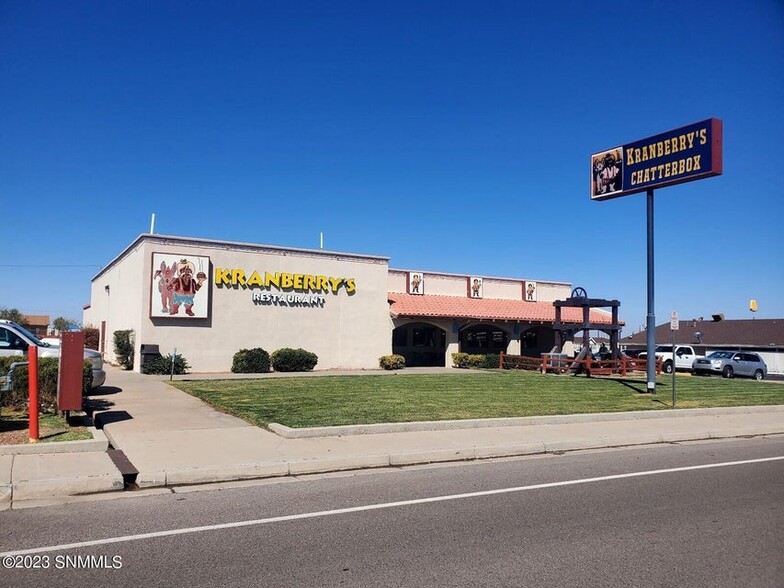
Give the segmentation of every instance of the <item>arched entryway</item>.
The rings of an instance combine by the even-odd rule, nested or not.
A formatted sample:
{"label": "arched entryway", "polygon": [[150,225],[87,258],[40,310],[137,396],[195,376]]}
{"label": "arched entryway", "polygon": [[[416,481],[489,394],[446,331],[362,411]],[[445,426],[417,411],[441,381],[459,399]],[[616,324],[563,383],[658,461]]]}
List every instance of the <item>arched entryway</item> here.
{"label": "arched entryway", "polygon": [[394,329],[392,346],[394,354],[402,355],[406,360],[406,366],[410,367],[425,366],[445,366],[446,344],[446,332],[442,329],[431,324],[421,322],[404,324]]}
{"label": "arched entryway", "polygon": [[460,331],[459,340],[459,347],[461,352],[472,354],[497,354],[502,352],[506,352],[509,338],[507,333],[503,330],[492,325],[476,325],[467,327]]}
{"label": "arched entryway", "polygon": [[538,357],[545,353],[549,353],[555,345],[555,333],[550,327],[544,326],[537,326],[526,330],[520,335],[520,354],[527,357]]}

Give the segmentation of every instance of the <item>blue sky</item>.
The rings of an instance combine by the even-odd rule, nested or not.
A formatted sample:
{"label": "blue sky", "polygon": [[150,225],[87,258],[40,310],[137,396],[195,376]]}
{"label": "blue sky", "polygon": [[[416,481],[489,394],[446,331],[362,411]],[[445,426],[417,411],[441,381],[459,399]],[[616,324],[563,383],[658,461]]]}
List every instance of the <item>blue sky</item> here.
{"label": "blue sky", "polygon": [[724,123],[724,175],[656,191],[656,320],[665,323],[674,309],[685,319],[723,312],[727,318],[750,318],[749,299],[759,301],[758,318],[784,318],[784,193],[782,186],[784,115],[784,3],[773,1],[661,2],[291,2],[0,2],[0,198],[4,219],[0,252],[0,305],[27,313],[80,318],[92,276],[149,226],[152,212],[159,233],[317,249],[322,230],[326,249],[390,256],[391,267],[569,282],[596,297],[620,299],[625,336],[646,324],[646,205],[644,193],[599,203],[589,200],[590,154],[711,117]]}

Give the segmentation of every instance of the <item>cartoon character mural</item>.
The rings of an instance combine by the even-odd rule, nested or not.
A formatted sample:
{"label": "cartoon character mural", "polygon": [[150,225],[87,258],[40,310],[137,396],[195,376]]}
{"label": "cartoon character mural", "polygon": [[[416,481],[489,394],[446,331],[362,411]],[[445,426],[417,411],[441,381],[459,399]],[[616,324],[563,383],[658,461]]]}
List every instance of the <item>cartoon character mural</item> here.
{"label": "cartoon character mural", "polygon": [[609,194],[623,190],[623,154],[621,148],[617,148],[598,154],[592,156],[592,196]]}
{"label": "cartoon character mural", "polygon": [[204,272],[199,272],[196,276],[196,282],[193,277],[194,269],[194,264],[183,257],[179,262],[174,264],[174,268],[177,273],[177,277],[170,283],[169,288],[173,293],[173,303],[170,309],[170,315],[177,315],[182,304],[185,308],[185,313],[189,316],[195,316],[193,309],[195,295],[201,288],[203,283],[206,279]]}
{"label": "cartoon character mural", "polygon": [[153,253],[153,267],[157,267],[153,275],[153,289],[157,279],[157,288],[161,301],[161,310],[151,303],[151,317],[179,316],[183,318],[207,318],[209,310],[209,287],[204,287],[209,269],[209,257],[188,256],[173,254]]}
{"label": "cartoon character mural", "polygon": [[537,287],[537,282],[525,282],[525,300],[533,302],[537,301],[537,293],[536,295]]}
{"label": "cartoon character mural", "polygon": [[473,277],[473,276],[469,278],[469,296],[472,298],[482,298],[483,294],[483,279],[480,277]]}
{"label": "cartoon character mural", "polygon": [[424,294],[424,283],[423,274],[419,273],[409,272],[409,294]]}
{"label": "cartoon character mural", "polygon": [[158,290],[161,300],[161,312],[168,314],[172,306],[173,297],[173,293],[170,287],[175,274],[175,265],[168,266],[165,261],[161,261],[160,268],[156,270],[153,278],[159,278],[158,285]]}

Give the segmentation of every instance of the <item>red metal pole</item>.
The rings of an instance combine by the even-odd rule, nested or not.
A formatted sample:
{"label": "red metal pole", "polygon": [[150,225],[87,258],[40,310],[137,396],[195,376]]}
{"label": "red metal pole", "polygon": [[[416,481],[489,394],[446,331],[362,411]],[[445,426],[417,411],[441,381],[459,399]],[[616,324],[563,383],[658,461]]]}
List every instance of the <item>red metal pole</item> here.
{"label": "red metal pole", "polygon": [[28,349],[28,379],[29,401],[29,442],[34,443],[39,440],[39,422],[38,399],[38,361],[37,346],[31,345]]}

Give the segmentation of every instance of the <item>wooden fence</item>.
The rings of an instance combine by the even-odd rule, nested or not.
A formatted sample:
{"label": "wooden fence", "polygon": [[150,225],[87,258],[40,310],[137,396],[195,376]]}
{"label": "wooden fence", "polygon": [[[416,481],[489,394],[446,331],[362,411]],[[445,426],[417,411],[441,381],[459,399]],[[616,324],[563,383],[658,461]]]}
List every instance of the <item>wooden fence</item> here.
{"label": "wooden fence", "polygon": [[[588,358],[584,359],[571,359],[559,354],[543,354],[540,358],[512,355],[501,353],[499,361],[499,369],[519,369],[561,374],[568,373],[579,374],[583,373],[588,376],[617,375],[624,376],[633,372],[647,372],[647,361],[642,359],[623,357],[617,360],[600,360]],[[660,358],[656,363],[656,376],[660,375],[662,370],[662,362]]]}

